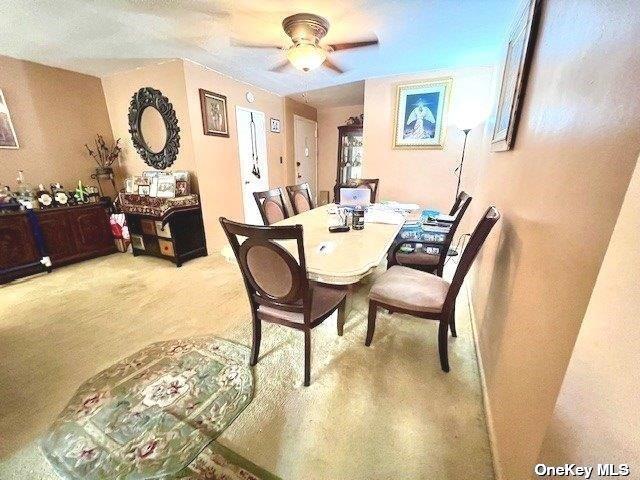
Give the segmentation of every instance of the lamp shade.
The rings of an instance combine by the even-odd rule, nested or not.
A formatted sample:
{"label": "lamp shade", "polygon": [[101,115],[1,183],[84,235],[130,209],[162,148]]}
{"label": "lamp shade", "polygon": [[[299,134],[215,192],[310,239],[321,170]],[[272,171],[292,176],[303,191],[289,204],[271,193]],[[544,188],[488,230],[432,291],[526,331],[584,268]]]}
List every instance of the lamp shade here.
{"label": "lamp shade", "polygon": [[301,43],[291,47],[286,54],[288,59],[294,67],[305,72],[319,67],[326,60],[326,51],[317,45],[306,43]]}

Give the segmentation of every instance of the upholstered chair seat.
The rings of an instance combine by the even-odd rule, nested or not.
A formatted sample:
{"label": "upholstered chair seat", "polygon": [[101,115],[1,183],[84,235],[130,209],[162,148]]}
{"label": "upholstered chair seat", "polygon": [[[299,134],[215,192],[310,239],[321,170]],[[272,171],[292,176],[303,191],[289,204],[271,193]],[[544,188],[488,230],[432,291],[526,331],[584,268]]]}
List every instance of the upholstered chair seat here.
{"label": "upholstered chair seat", "polygon": [[[330,312],[336,309],[345,297],[345,290],[327,287],[315,284],[309,286],[312,291],[311,316],[311,323],[325,316]],[[260,305],[257,311],[260,318],[267,321],[274,319],[279,319],[302,324],[304,321],[303,313],[281,310],[270,306]]]}
{"label": "upholstered chair seat", "polygon": [[440,259],[440,254],[432,254],[424,252],[415,252],[413,253],[396,253],[396,259],[399,265],[403,265],[412,264],[410,265],[431,266],[438,266]]}
{"label": "upholstered chair seat", "polygon": [[371,289],[369,299],[403,309],[421,312],[441,313],[450,284],[438,276],[403,266],[394,265],[377,279]]}

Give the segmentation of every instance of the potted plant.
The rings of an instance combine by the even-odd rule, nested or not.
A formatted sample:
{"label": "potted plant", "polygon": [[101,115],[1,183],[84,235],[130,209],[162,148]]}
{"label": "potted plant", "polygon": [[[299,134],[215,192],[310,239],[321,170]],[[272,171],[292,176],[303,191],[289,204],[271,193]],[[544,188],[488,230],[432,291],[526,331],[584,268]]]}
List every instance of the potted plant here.
{"label": "potted plant", "polygon": [[89,154],[96,162],[98,166],[96,169],[96,176],[111,177],[113,174],[112,164],[119,158],[121,152],[121,148],[119,145],[120,139],[117,139],[114,145],[110,147],[108,147],[103,137],[98,134],[95,140],[95,151],[86,144],[84,144]]}

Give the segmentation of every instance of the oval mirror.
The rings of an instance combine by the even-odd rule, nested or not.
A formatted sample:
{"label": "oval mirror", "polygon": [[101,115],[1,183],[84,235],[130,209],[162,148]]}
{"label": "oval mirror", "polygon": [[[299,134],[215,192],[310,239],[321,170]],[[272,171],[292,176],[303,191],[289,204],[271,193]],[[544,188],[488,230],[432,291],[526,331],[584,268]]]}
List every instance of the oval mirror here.
{"label": "oval mirror", "polygon": [[148,148],[152,153],[159,153],[164,149],[167,139],[167,129],[163,117],[157,109],[151,106],[149,106],[143,110],[140,122],[140,130],[142,139]]}
{"label": "oval mirror", "polygon": [[141,156],[145,163],[160,171],[170,167],[176,160],[180,145],[180,130],[175,110],[167,98],[160,91],[150,87],[144,87],[134,94],[131,100],[128,114],[129,130],[135,150]]}

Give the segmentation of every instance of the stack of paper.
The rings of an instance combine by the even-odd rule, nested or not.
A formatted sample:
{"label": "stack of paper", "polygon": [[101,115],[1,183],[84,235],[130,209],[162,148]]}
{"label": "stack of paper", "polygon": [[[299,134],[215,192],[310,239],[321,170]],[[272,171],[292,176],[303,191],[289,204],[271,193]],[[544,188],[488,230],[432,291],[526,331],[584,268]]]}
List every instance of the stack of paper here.
{"label": "stack of paper", "polygon": [[397,211],[409,212],[418,210],[420,208],[418,204],[406,203],[401,203],[393,201],[388,201],[380,204]]}
{"label": "stack of paper", "polygon": [[384,205],[373,205],[366,209],[364,218],[366,223],[374,223],[398,225],[404,224],[405,220],[404,215]]}

